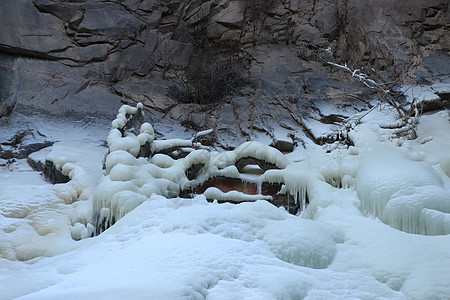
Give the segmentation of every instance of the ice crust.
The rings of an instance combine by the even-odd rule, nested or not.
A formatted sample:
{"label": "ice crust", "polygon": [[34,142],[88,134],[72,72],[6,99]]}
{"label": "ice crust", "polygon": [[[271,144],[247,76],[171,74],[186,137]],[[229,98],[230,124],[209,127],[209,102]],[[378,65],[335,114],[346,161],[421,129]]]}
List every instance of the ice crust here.
{"label": "ice crust", "polygon": [[385,223],[400,230],[410,233],[433,235],[450,234],[450,203],[449,176],[446,163],[450,156],[450,138],[449,134],[450,130],[449,116],[447,112],[440,112],[432,116],[423,116],[418,131],[419,137],[414,141],[402,141],[400,145],[381,143],[372,143],[361,156],[355,183],[356,189],[361,200],[361,209],[379,218]]}

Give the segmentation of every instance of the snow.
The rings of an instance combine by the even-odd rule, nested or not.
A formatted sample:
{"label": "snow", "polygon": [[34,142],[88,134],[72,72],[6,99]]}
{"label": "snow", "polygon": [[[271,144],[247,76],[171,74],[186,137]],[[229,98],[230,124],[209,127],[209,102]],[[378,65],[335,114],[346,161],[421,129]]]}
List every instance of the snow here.
{"label": "snow", "polygon": [[[448,133],[450,130],[450,117],[447,111],[442,111],[432,115],[426,115],[422,116],[420,125],[418,129],[418,133],[421,138],[419,138],[420,145],[415,144],[411,145],[412,149],[408,149],[411,153],[415,147],[418,148],[415,152],[421,154],[425,154],[425,160],[432,165],[439,165],[442,170],[450,177],[450,152],[447,150],[450,149],[450,136]],[[410,147],[406,143],[404,147]]]}
{"label": "snow", "polygon": [[[221,152],[195,150],[183,159],[175,160],[161,153],[150,158],[137,157],[134,141],[141,145],[137,136],[111,130],[110,148],[102,171],[102,163],[106,150],[89,129],[67,126],[54,146],[32,156],[50,159],[72,179],[68,183],[52,185],[45,182],[21,160],[12,165],[13,172],[2,167],[0,176],[0,299],[304,299],[446,299],[450,293],[450,184],[449,171],[450,128],[448,111],[421,117],[416,141],[390,137],[377,123],[392,121],[391,115],[381,119],[382,111],[374,111],[350,132],[356,146],[347,148],[337,144],[326,148],[297,149],[287,157],[261,143],[247,143],[233,151]],[[195,163],[206,163],[198,180],[220,175],[241,177],[233,163],[247,155],[276,164],[280,168],[250,175],[257,182],[278,182],[284,184],[284,189],[309,204],[300,215],[291,215],[283,208],[277,208],[257,195],[248,202],[234,204],[205,201],[209,193],[221,197],[241,199],[248,196],[234,192],[224,193],[212,188],[190,200],[177,197],[180,188],[197,182],[187,180],[184,171]],[[112,226],[93,238],[96,213]],[[145,140],[153,145],[154,130],[146,125],[139,131],[148,135]],[[138,111],[127,107],[118,113],[126,117]],[[112,151],[111,145],[128,137],[130,142],[125,141]]]}
{"label": "snow", "polygon": [[57,127],[69,130],[72,134],[66,137],[56,131],[52,120],[45,120],[35,119],[32,124],[36,126],[49,137],[61,139],[65,138],[64,143],[58,141],[50,148],[45,148],[31,155],[32,159],[41,160],[46,158],[51,161],[73,180],[67,183],[54,185],[46,184],[38,173],[33,171],[24,160],[19,160],[10,166],[11,171],[5,168],[0,169],[0,258],[23,261],[45,256],[52,256],[65,252],[77,246],[75,240],[88,237],[93,231],[89,224],[92,219],[92,194],[98,180],[102,176],[101,163],[106,149],[97,144],[98,138],[96,130],[101,126],[94,124],[92,130],[85,130],[83,126],[68,126],[63,124]]}
{"label": "snow", "polygon": [[135,157],[139,152],[141,144],[137,138],[132,133],[128,133],[128,136],[122,137],[121,132],[117,129],[112,129],[108,136],[107,142],[110,150],[112,152],[120,150],[126,151],[130,153]]}
{"label": "snow", "polygon": [[412,101],[415,97],[419,103],[422,102],[438,100],[440,99],[438,95],[436,95],[432,87],[430,86],[406,86],[401,90],[410,101]]}
{"label": "snow", "polygon": [[206,198],[214,200],[219,200],[226,201],[226,200],[237,203],[247,201],[266,200],[270,200],[273,198],[270,196],[265,196],[260,194],[252,195],[248,195],[241,192],[235,191],[230,191],[225,193],[220,190],[220,189],[213,187],[208,187],[203,194]]}
{"label": "snow", "polygon": [[190,140],[176,139],[172,139],[170,140],[157,140],[152,143],[152,153],[157,153],[163,150],[172,148],[177,147],[189,147],[193,145],[192,141]]}
{"label": "snow", "polygon": [[410,103],[415,98],[418,103],[423,102],[440,100],[440,98],[437,94],[450,91],[450,83],[441,82],[443,83],[436,83],[430,86],[429,85],[407,86],[402,86],[401,90],[407,98]]}
{"label": "snow", "polygon": [[213,133],[214,130],[212,129],[207,129],[209,130],[205,130],[197,132],[193,138],[192,141],[203,136],[208,135],[212,133]]}
{"label": "snow", "polygon": [[173,166],[174,165],[174,161],[170,156],[162,154],[156,154],[151,158],[151,162],[161,168],[168,168]]}
{"label": "snow", "polygon": [[265,161],[274,163],[278,168],[283,169],[288,165],[288,161],[282,153],[278,150],[274,148],[268,146],[256,141],[251,141],[241,144],[235,151],[237,158],[236,160],[247,157],[251,157]]}
{"label": "snow", "polygon": [[[170,199],[154,195],[150,201],[145,202],[126,215],[108,230],[97,237],[80,241],[76,250],[48,259],[42,259],[1,278],[4,285],[0,292],[7,299],[21,296],[25,299],[52,299],[69,298],[104,299],[112,297],[172,299],[189,298],[227,299],[239,295],[240,299],[265,299],[305,297],[311,299],[330,297],[339,299],[358,298],[386,298],[395,299],[428,297],[448,294],[446,271],[450,257],[443,244],[448,244],[448,235],[430,239],[424,244],[421,236],[407,235],[361,215],[349,200],[323,209],[314,221],[296,217],[263,201],[236,205],[208,203],[200,196],[194,200]],[[439,262],[432,258],[433,254],[440,258]],[[405,253],[405,248],[416,250]]]}

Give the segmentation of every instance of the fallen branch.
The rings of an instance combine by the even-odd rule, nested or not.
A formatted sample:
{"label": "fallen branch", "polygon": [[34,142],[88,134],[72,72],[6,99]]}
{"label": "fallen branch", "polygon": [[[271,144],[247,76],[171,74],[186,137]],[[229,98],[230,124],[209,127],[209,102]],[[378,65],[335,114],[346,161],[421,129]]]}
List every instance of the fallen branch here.
{"label": "fallen branch", "polygon": [[394,83],[379,83],[372,79],[366,74],[361,72],[361,69],[357,69],[353,70],[345,64],[343,65],[331,62],[327,62],[328,64],[339,68],[351,73],[352,77],[357,79],[368,88],[375,89],[383,95],[376,106],[373,107],[364,114],[358,115],[356,119],[353,117],[349,118],[343,127],[342,133],[345,134],[352,127],[359,124],[363,118],[377,107],[383,102],[387,103],[395,109],[399,117],[403,123],[401,130],[401,132],[412,131],[412,137],[414,138],[417,136],[416,129],[420,115],[420,113],[416,105],[416,98],[407,107],[398,101],[404,94],[403,92],[397,92],[392,88],[386,88],[389,86],[393,86]]}

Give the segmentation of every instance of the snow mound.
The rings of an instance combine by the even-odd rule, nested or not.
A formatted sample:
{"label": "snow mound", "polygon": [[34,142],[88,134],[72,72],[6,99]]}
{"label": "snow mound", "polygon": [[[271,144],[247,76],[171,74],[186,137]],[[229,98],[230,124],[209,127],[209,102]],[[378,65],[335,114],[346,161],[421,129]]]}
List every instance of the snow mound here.
{"label": "snow mound", "polygon": [[[307,160],[290,163],[284,155],[276,149],[257,142],[246,142],[233,151],[219,152],[202,149],[202,145],[188,140],[177,139],[169,140],[154,140],[154,131],[150,124],[144,122],[138,133],[133,127],[133,114],[141,111],[126,106],[120,110],[115,123],[119,127],[111,129],[108,140],[110,151],[105,161],[105,176],[101,181],[94,195],[94,208],[95,222],[98,233],[107,228],[143,202],[147,201],[152,194],[168,197],[175,197],[182,193],[195,192],[199,186],[213,178],[232,178],[257,185],[257,192],[252,196],[239,191],[230,191],[223,187],[205,185],[203,190],[206,197],[211,200],[238,202],[262,200],[272,201],[273,194],[262,194],[263,183],[276,184],[282,187],[285,198],[288,208],[290,195],[301,210],[305,209],[308,202],[313,202],[320,193],[316,190],[324,182],[336,188],[356,189],[360,199],[362,211],[378,217],[385,223],[405,232],[432,235],[449,234],[449,193],[440,176],[424,159],[426,155],[411,151],[407,155],[389,144],[384,137],[386,146],[380,142],[381,132],[373,123],[362,124],[351,133],[358,146],[345,149],[334,149],[330,154],[320,153],[310,154]],[[253,162],[261,163],[261,174],[240,174],[244,166]],[[163,153],[190,146],[187,156],[175,160]],[[442,170],[446,172],[448,155],[442,154],[438,159]],[[141,157],[143,145],[149,145],[150,154],[157,152],[153,157]],[[321,205],[327,202],[319,197],[319,202],[312,206],[310,216]],[[138,136],[144,136],[141,141]]]}

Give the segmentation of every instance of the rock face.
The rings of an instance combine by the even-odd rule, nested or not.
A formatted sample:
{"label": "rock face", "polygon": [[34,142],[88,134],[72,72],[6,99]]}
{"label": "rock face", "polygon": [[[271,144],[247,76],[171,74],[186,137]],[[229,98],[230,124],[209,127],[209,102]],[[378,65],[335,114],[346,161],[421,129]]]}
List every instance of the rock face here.
{"label": "rock face", "polygon": [[[209,0],[127,0],[123,1],[77,0],[64,1],[50,0],[3,0],[0,16],[0,119],[5,120],[13,112],[27,113],[38,112],[54,114],[65,118],[112,117],[122,102],[142,102],[157,131],[164,134],[170,131],[167,125],[177,123],[194,130],[214,128],[219,138],[226,139],[231,146],[257,135],[263,135],[273,142],[285,139],[289,133],[293,142],[308,138],[317,143],[335,137],[318,134],[309,130],[314,122],[335,126],[377,97],[372,89],[366,88],[348,74],[328,64],[332,62],[349,65],[352,69],[363,68],[373,78],[382,82],[395,80],[402,84],[426,84],[437,82],[449,85],[450,14],[447,0],[398,1],[382,0],[359,1],[355,0],[340,1],[332,0],[305,1],[293,0]],[[210,105],[183,102],[184,94],[168,92],[175,86],[194,89],[196,76],[230,70],[229,65],[213,65],[217,60],[240,66],[224,77],[223,89],[231,92],[215,102],[213,93]],[[236,88],[226,85],[238,73],[232,84],[241,83]],[[448,89],[442,92],[444,102],[448,102]],[[321,108],[331,104],[334,110],[324,112]]]}

